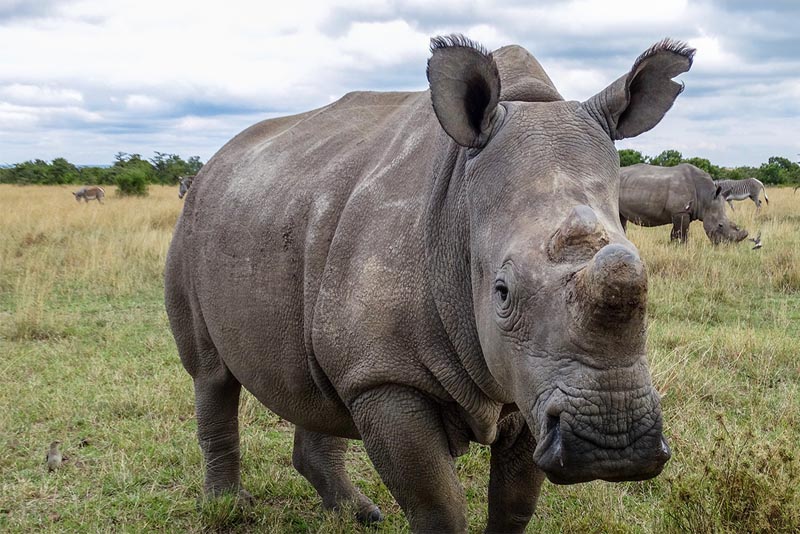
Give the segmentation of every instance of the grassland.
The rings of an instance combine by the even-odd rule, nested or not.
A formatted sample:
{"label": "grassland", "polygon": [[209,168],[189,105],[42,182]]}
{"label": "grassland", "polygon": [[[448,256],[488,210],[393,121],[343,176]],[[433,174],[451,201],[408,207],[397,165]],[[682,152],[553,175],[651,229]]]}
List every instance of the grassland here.
{"label": "grassland", "polygon": [[[176,188],[153,188],[147,199],[107,197],[106,204],[77,205],[66,188],[0,186],[0,532],[367,532],[346,516],[325,512],[312,488],[291,468],[291,427],[244,394],[241,405],[243,480],[258,504],[244,511],[230,501],[202,502],[202,461],[196,442],[191,381],[178,362],[162,303],[162,269],[173,226],[181,208]],[[762,231],[764,247],[754,252],[747,243],[713,248],[695,222],[686,247],[668,244],[669,228],[630,228],[630,237],[639,247],[649,269],[649,353],[654,380],[663,397],[666,431],[674,456],[662,475],[648,482],[615,484],[597,482],[565,488],[546,483],[530,533],[798,532],[800,521],[800,216],[800,196],[789,189],[770,189],[771,204],[755,216],[752,203],[738,203],[734,218],[751,231]],[[376,532],[406,532],[407,524],[358,443],[352,443],[349,467],[359,486],[378,503],[387,516]],[[489,457],[486,448],[475,446],[457,464],[469,498],[471,530],[479,532],[485,520]],[[69,459],[61,470],[49,474],[44,463],[45,448],[51,440],[60,439]]]}

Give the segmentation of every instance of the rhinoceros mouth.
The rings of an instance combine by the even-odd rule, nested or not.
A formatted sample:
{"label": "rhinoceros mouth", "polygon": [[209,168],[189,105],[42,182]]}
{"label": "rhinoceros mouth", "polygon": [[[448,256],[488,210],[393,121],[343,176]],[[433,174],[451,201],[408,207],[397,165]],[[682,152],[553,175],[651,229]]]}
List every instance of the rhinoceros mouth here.
{"label": "rhinoceros mouth", "polygon": [[[647,480],[660,474],[671,455],[669,447],[665,439],[659,435],[643,438],[625,449],[602,449],[591,455],[582,455],[571,452],[569,446],[564,444],[559,426],[555,426],[544,438],[534,452],[534,461],[552,483],[565,485],[581,483],[599,479],[612,482]],[[606,458],[597,458],[605,454]]]}
{"label": "rhinoceros mouth", "polygon": [[[649,479],[659,474],[670,457],[669,448],[661,433],[662,421],[657,394],[649,383],[636,388],[619,391],[599,391],[562,385],[554,389],[546,398],[540,412],[544,416],[533,460],[554,484],[570,484],[599,479],[610,481],[628,481]],[[636,419],[631,418],[631,411],[637,414]]]}

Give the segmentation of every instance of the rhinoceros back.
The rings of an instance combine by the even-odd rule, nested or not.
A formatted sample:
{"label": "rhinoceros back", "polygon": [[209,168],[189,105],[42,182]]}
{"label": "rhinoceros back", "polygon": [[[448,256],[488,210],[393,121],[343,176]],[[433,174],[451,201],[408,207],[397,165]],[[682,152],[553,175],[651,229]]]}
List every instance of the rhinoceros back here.
{"label": "rhinoceros back", "polygon": [[[190,288],[216,350],[236,378],[274,412],[309,428],[334,433],[353,434],[349,420],[334,382],[351,384],[353,390],[370,387],[371,382],[385,380],[372,362],[349,361],[347,353],[322,367],[318,361],[314,337],[347,336],[349,330],[357,330],[375,303],[344,313],[344,301],[359,301],[352,293],[365,292],[361,301],[383,299],[387,317],[414,316],[417,299],[404,293],[422,276],[424,241],[421,233],[427,192],[431,186],[432,146],[438,130],[427,93],[351,93],[332,105],[303,114],[264,121],[246,130],[223,147],[206,165],[195,180],[176,231],[181,242],[173,247],[171,263],[181,263],[180,286]],[[397,362],[387,373],[410,376],[426,375],[417,362]],[[336,320],[318,320],[338,313]],[[314,334],[316,323],[326,324]],[[384,329],[398,328],[388,321]]]}
{"label": "rhinoceros back", "polygon": [[620,169],[620,193],[619,210],[624,218],[642,226],[657,226],[671,223],[673,214],[686,211],[686,206],[692,203],[692,208],[696,207],[696,189],[695,178],[688,166],[662,167],[643,164],[638,164]]}

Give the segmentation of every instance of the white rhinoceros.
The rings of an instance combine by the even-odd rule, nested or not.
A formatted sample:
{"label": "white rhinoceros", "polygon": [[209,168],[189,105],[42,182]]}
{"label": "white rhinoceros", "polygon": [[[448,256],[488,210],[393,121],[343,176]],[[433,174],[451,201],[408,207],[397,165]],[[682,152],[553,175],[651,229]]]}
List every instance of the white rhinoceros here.
{"label": "white rhinoceros", "polygon": [[690,68],[694,49],[665,39],[640,55],[629,72],[585,102],[564,101],[533,56],[516,45],[490,52],[460,36],[434,38],[428,68],[429,92],[351,93],[321,109],[257,123],[226,144],[197,174],[175,232],[166,267],[166,306],[182,362],[194,381],[199,442],[205,456],[207,492],[241,491],[237,408],[242,385],[274,412],[296,425],[293,465],[315,486],[327,508],[353,501],[363,522],[381,518],[378,508],[351,483],[343,467],[347,438],[362,439],[372,462],[405,513],[414,532],[466,532],[465,494],[453,463],[472,440],[491,446],[488,532],[522,532],[531,517],[544,477],[562,485],[598,479],[614,481],[647,479],[658,474],[671,454],[663,437],[659,396],[652,386],[645,353],[646,276],[636,249],[626,238],[618,217],[619,164],[613,141],[638,135],[657,125],[683,87],[670,79]]}

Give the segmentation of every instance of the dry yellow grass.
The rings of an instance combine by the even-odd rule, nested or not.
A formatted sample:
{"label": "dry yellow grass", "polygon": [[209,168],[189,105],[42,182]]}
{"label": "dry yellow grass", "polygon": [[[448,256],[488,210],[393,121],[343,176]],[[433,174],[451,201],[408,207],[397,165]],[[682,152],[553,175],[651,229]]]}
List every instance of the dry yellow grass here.
{"label": "dry yellow grass", "polygon": [[20,335],[36,334],[37,325],[47,323],[48,300],[73,291],[109,297],[134,294],[137,290],[160,283],[169,242],[182,205],[175,188],[153,187],[148,197],[116,197],[109,186],[105,204],[76,202],[70,192],[75,188],[63,187],[26,187],[0,185],[0,228],[4,229],[0,242],[0,287],[14,305],[11,320],[13,328],[16,323]]}

